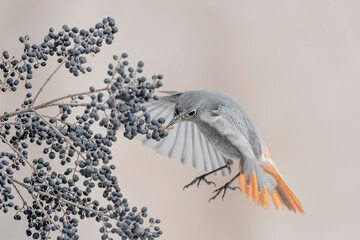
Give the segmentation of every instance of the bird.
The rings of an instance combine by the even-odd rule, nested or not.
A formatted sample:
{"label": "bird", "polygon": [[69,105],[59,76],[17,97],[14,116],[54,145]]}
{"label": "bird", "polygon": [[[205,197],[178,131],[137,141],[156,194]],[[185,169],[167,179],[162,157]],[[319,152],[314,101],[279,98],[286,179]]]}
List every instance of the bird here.
{"label": "bird", "polygon": [[[168,130],[168,136],[158,141],[150,139],[143,139],[143,143],[155,149],[159,153],[179,160],[184,164],[206,172],[206,173],[196,178],[184,187],[185,189],[195,184],[199,185],[201,181],[211,185],[216,183],[208,181],[206,177],[211,174],[219,176],[231,175],[230,166],[235,163],[239,163],[239,171],[230,181],[214,191],[214,196],[209,201],[215,199],[223,191],[223,200],[227,189],[234,190],[238,188],[255,203],[266,209],[269,207],[269,199],[272,198],[275,208],[280,211],[285,206],[291,211],[304,214],[304,210],[301,203],[285,182],[270,156],[268,149],[254,124],[242,106],[231,96],[223,92],[215,90],[192,90],[188,91],[163,91],[165,95],[145,104],[147,111],[153,119],[160,118],[166,119],[164,128]],[[239,187],[230,186],[236,179]]]}

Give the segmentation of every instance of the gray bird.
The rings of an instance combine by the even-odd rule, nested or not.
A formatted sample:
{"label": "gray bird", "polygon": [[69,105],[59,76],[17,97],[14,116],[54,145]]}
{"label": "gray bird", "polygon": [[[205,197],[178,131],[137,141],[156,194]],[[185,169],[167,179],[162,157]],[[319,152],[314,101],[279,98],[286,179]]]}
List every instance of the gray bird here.
{"label": "gray bird", "polygon": [[264,208],[268,208],[270,195],[272,198],[275,206],[279,211],[284,205],[291,211],[304,213],[303,206],[284,181],[271,159],[265,144],[250,118],[238,102],[230,96],[220,91],[204,90],[196,90],[183,92],[166,92],[168,95],[147,104],[147,110],[154,120],[160,117],[165,117],[169,136],[157,142],[149,139],[143,140],[144,144],[156,149],[158,153],[167,155],[171,158],[180,160],[183,164],[195,167],[197,169],[208,172],[196,178],[183,188],[191,186],[202,181],[208,184],[214,184],[205,178],[212,173],[218,175],[225,176],[230,174],[230,166],[235,162],[239,162],[239,172],[227,183],[214,191],[214,195],[209,201],[217,197],[222,191],[224,196],[227,189],[235,190],[237,188],[231,186],[232,182],[238,179],[239,188],[243,192],[257,204],[261,204]]}

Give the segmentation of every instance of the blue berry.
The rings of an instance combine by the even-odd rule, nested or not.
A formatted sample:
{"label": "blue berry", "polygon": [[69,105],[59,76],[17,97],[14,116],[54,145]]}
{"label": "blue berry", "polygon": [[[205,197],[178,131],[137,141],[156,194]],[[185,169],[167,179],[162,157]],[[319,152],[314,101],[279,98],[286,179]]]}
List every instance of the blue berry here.
{"label": "blue berry", "polygon": [[[14,216],[14,220],[20,220],[23,214],[28,222],[26,234],[34,239],[46,239],[50,231],[63,234],[57,239],[79,239],[78,230],[79,219],[91,218],[98,222],[105,223],[99,228],[103,239],[109,239],[111,234],[119,235],[123,239],[154,239],[163,234],[158,226],[151,228],[140,228],[147,216],[147,208],[143,207],[140,211],[129,203],[120,190],[117,179],[113,172],[116,168],[110,147],[118,140],[122,126],[125,130],[124,137],[132,139],[139,134],[158,141],[167,136],[167,132],[162,128],[163,118],[153,119],[142,104],[152,99],[156,100],[155,89],[162,86],[159,75],[149,83],[146,77],[141,75],[144,64],[141,60],[134,69],[126,59],[129,54],[123,53],[120,58],[116,55],[112,56],[115,62],[108,65],[108,77],[104,81],[107,91],[102,92],[91,86],[87,94],[72,97],[70,102],[55,106],[58,110],[58,115],[40,117],[34,112],[26,111],[33,101],[31,92],[27,93],[19,115],[4,118],[0,133],[17,151],[12,153],[0,152],[0,189],[2,196],[0,200],[0,210],[8,214],[10,207],[18,211]],[[47,66],[47,61],[54,55],[59,63],[63,63],[66,69],[75,76],[92,71],[91,67],[85,66],[87,62],[86,55],[99,53],[104,41],[110,45],[114,40],[114,35],[118,30],[113,19],[109,17],[88,30],[65,26],[58,32],[53,28],[49,28],[49,32],[39,44],[31,44],[29,36],[20,37],[19,41],[23,43],[24,52],[19,58],[11,57],[5,50],[1,56],[0,66],[2,91],[16,91],[23,80],[26,89],[31,89],[35,72],[38,68]],[[29,202],[23,210],[10,200],[17,197],[12,187],[16,182],[16,173],[30,163],[32,166],[28,175],[24,177],[21,186],[27,188],[27,192],[34,201]],[[35,155],[39,158],[29,159],[33,155],[28,153],[35,145],[43,151]],[[96,200],[94,195],[100,188],[103,198]],[[93,124],[97,122],[104,131],[96,131]],[[56,224],[48,222],[47,214]],[[62,167],[52,166],[59,161]],[[5,124],[9,120],[14,124]]]}

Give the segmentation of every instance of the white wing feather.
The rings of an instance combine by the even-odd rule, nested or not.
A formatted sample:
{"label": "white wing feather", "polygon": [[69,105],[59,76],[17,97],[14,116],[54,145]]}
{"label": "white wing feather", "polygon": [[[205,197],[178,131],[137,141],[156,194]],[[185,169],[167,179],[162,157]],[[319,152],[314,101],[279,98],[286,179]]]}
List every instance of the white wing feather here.
{"label": "white wing feather", "polygon": [[[138,136],[144,144],[157,150],[158,153],[166,155],[174,159],[179,160],[185,165],[194,167],[199,170],[204,170],[207,172],[214,170],[222,166],[226,165],[226,158],[219,152],[208,142],[195,123],[186,121],[175,124],[174,129],[168,131],[169,135],[158,142],[151,139],[145,139],[144,135]],[[169,97],[160,98],[160,100],[151,102],[147,104],[146,103],[147,109],[153,119],[156,119],[160,117],[164,117],[167,124],[172,119],[175,102],[170,100]],[[221,171],[216,172],[215,174],[224,176],[229,174],[229,170],[226,168]]]}

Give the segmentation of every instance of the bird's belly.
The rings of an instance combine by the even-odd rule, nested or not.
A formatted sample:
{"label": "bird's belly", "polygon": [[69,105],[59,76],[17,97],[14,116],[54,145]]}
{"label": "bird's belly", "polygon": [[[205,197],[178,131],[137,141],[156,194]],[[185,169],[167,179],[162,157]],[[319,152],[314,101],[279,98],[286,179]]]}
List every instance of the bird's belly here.
{"label": "bird's belly", "polygon": [[239,150],[228,137],[223,135],[213,128],[206,127],[200,124],[198,126],[201,132],[207,140],[214,148],[217,152],[218,151],[225,157],[232,160],[240,160],[241,158],[241,153]]}

